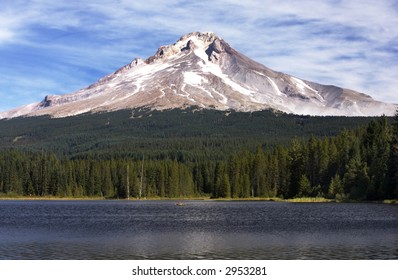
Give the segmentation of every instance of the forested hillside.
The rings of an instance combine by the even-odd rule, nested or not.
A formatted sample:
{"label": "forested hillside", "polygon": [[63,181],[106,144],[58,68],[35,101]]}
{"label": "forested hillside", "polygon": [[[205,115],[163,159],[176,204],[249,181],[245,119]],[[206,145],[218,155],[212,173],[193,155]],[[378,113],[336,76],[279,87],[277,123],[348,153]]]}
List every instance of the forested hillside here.
{"label": "forested hillside", "polygon": [[21,119],[1,122],[0,185],[0,193],[11,195],[57,196],[65,197],[100,196],[109,198],[142,197],[185,197],[206,196],[226,198],[273,197],[313,197],[318,196],[342,199],[369,200],[393,199],[398,197],[398,118],[391,122],[385,117],[371,119],[361,118],[320,118],[277,115],[271,112],[245,113],[209,111],[205,112],[181,111],[174,110],[166,113],[144,111],[136,112],[131,119],[131,111],[64,119]]}
{"label": "forested hillside", "polygon": [[354,117],[319,117],[299,116],[275,113],[271,111],[249,112],[238,112],[232,111],[226,112],[214,110],[198,110],[198,108],[189,108],[184,110],[178,109],[163,111],[153,111],[146,109],[120,111],[107,113],[85,115],[58,119],[49,117],[21,118],[0,121],[0,148],[14,148],[32,151],[50,151],[59,156],[65,156],[69,158],[101,158],[112,159],[119,158],[140,159],[144,153],[146,158],[157,159],[175,159],[180,162],[215,159],[225,159],[229,156],[244,148],[254,150],[259,146],[268,147],[288,144],[293,137],[307,138],[312,135],[322,137],[335,135],[344,129],[354,129],[369,122],[372,118]]}

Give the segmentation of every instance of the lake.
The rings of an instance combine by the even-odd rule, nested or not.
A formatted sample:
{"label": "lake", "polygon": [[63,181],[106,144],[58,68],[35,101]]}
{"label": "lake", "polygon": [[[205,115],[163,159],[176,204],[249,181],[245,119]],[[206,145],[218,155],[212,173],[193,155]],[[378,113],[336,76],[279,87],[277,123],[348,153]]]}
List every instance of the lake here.
{"label": "lake", "polygon": [[251,201],[185,201],[185,206],[176,206],[176,201],[0,201],[0,259],[251,259],[398,259],[398,205],[362,203],[298,203]]}

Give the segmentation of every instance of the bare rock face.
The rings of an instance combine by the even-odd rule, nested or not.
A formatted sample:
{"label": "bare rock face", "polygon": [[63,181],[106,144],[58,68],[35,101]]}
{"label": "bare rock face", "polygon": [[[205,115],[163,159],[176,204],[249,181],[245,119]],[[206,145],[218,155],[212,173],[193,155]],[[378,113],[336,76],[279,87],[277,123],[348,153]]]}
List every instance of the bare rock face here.
{"label": "bare rock face", "polygon": [[10,118],[18,116],[50,115],[54,117],[62,117],[89,112],[112,111],[129,108],[146,107],[160,110],[174,108],[185,108],[189,106],[197,106],[201,108],[215,108],[221,110],[254,111],[268,109],[272,109],[294,114],[360,116],[391,115],[395,113],[396,105],[375,101],[370,96],[350,90],[332,86],[327,86],[304,80],[282,73],[274,71],[256,62],[233,49],[230,45],[213,33],[194,32],[183,36],[174,44],[160,47],[154,55],[144,60],[138,58],[86,88],[73,93],[60,96],[56,95],[47,95],[42,102],[25,106],[0,114],[0,118]]}
{"label": "bare rock face", "polygon": [[208,55],[209,61],[211,61],[213,63],[220,64],[221,62],[221,58],[220,54],[224,52],[225,51],[224,46],[226,43],[217,38],[209,45],[209,46],[206,50],[206,54]]}

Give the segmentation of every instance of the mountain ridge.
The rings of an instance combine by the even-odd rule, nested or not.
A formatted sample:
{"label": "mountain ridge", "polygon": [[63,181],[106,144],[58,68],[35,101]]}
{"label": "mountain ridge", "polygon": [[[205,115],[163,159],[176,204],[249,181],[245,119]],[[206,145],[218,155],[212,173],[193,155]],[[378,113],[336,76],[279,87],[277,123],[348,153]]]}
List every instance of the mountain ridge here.
{"label": "mountain ridge", "polygon": [[232,48],[229,44],[212,32],[193,32],[181,37],[176,43],[160,47],[155,54],[144,60],[139,58],[111,73],[84,89],[65,95],[48,95],[40,102],[31,104],[1,113],[0,118],[12,118],[20,116],[30,116],[49,115],[53,117],[65,117],[90,112],[113,111],[144,107],[160,110],[196,106],[200,108],[214,108],[218,110],[256,111],[271,109],[288,113],[308,115],[367,116],[394,115],[396,105],[376,101],[366,94],[330,85],[324,85],[300,79],[271,69],[251,59]]}

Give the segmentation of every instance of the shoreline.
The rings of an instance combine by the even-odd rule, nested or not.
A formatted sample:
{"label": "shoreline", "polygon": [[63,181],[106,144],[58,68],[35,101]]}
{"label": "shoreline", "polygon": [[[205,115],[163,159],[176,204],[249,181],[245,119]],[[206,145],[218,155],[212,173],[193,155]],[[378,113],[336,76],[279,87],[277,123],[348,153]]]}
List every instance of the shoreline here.
{"label": "shoreline", "polygon": [[129,199],[124,198],[120,199],[116,198],[94,197],[68,197],[46,196],[6,196],[8,195],[0,196],[0,201],[12,200],[19,201],[80,201],[98,201],[102,200],[107,201],[115,201],[119,200],[124,201],[162,201],[189,201],[187,200],[196,201],[259,201],[278,202],[301,203],[371,203],[394,204],[398,204],[398,200],[368,201],[355,201],[351,200],[343,201],[339,201],[335,199],[329,199],[321,197],[304,197],[300,198],[284,199],[275,197],[269,198],[222,198],[200,197],[184,197],[168,198],[154,197],[139,199],[134,197]]}

